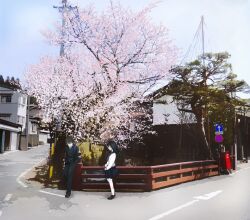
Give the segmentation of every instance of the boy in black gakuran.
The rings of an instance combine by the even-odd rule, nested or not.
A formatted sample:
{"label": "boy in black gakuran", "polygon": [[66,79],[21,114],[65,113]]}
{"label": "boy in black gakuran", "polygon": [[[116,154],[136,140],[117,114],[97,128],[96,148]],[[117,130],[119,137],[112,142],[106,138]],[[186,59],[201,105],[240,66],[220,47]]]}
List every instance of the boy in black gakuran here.
{"label": "boy in black gakuran", "polygon": [[76,164],[80,161],[79,154],[79,149],[74,142],[72,137],[67,137],[66,139],[65,158],[64,177],[66,180],[66,193],[65,197],[68,198],[69,198],[71,194],[72,182],[74,171]]}

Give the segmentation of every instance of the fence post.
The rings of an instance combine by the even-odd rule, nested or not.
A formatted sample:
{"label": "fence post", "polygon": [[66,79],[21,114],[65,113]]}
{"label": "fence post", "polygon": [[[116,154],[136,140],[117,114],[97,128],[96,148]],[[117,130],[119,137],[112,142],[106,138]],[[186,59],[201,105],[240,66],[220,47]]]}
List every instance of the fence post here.
{"label": "fence post", "polygon": [[80,163],[77,163],[74,171],[73,181],[72,184],[72,188],[75,190],[81,190],[82,188],[82,166],[83,168],[82,162],[78,162]]}
{"label": "fence post", "polygon": [[[179,165],[179,170],[180,170],[184,169],[182,168],[182,164]],[[184,177],[183,176],[183,173],[180,173],[180,178]]]}
{"label": "fence post", "polygon": [[149,166],[146,170],[147,174],[147,179],[145,189],[147,191],[152,191],[153,189],[153,179],[152,175],[153,173],[153,169],[150,167]]}

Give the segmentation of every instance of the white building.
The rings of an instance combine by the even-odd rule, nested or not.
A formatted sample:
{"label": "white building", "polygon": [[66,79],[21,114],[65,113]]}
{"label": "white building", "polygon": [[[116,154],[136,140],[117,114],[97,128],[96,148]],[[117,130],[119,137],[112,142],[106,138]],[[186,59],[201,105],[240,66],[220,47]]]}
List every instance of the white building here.
{"label": "white building", "polygon": [[162,83],[164,84],[158,84],[151,88],[145,95],[145,97],[152,97],[153,99],[152,109],[153,125],[175,124],[188,123],[196,123],[196,120],[194,114],[186,110],[184,111],[182,106],[175,101],[174,100],[172,96],[168,95],[161,95],[161,91],[166,87],[167,82]]}
{"label": "white building", "polygon": [[0,152],[15,150],[19,149],[20,147],[21,134],[24,130],[26,126],[27,103],[27,95],[23,94],[4,85],[1,85],[0,88]]}
{"label": "white building", "polygon": [[154,99],[153,104],[153,125],[168,124],[172,124],[191,123],[196,123],[196,121],[195,117],[193,113],[185,112],[182,109],[173,99],[173,97],[168,95],[165,95]]}
{"label": "white building", "polygon": [[22,128],[23,132],[26,126],[27,105],[27,95],[23,94],[19,92],[3,86],[0,86],[0,118],[22,126]]}
{"label": "white building", "polygon": [[[10,122],[14,127],[18,125],[18,128],[12,128],[0,125],[1,133],[1,140],[6,142],[4,145],[3,149],[8,150],[13,150],[17,149],[26,150],[28,146],[35,146],[39,145],[39,128],[38,123],[41,118],[38,116],[39,111],[36,106],[32,105],[29,106],[28,135],[28,142],[27,139],[27,129],[26,131],[27,123],[27,110],[28,96],[5,85],[0,85],[0,119]],[[16,139],[16,134],[12,132],[18,132],[18,136]]]}
{"label": "white building", "polygon": [[40,130],[39,133],[39,144],[46,144],[48,139],[50,138],[49,131],[45,130]]}

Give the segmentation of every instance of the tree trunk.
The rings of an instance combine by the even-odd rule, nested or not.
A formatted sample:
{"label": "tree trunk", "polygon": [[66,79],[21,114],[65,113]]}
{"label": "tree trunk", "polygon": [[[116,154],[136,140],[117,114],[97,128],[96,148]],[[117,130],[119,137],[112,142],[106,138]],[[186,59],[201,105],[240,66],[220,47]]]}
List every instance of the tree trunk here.
{"label": "tree trunk", "polygon": [[197,123],[199,130],[200,131],[205,144],[205,150],[206,154],[208,157],[208,159],[213,159],[213,157],[211,149],[208,143],[207,136],[206,138],[205,125],[205,118],[201,115],[203,114],[196,114]]}

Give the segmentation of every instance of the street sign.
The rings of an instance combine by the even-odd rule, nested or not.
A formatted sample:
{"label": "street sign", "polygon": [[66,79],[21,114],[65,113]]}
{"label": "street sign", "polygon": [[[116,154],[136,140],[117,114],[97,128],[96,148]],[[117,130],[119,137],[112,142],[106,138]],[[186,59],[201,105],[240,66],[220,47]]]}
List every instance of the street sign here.
{"label": "street sign", "polygon": [[224,129],[222,124],[216,124],[215,127],[215,132],[221,133],[222,131],[222,134]]}
{"label": "street sign", "polygon": [[215,142],[220,143],[222,143],[224,139],[222,135],[220,134],[218,135],[216,135],[215,138]]}

